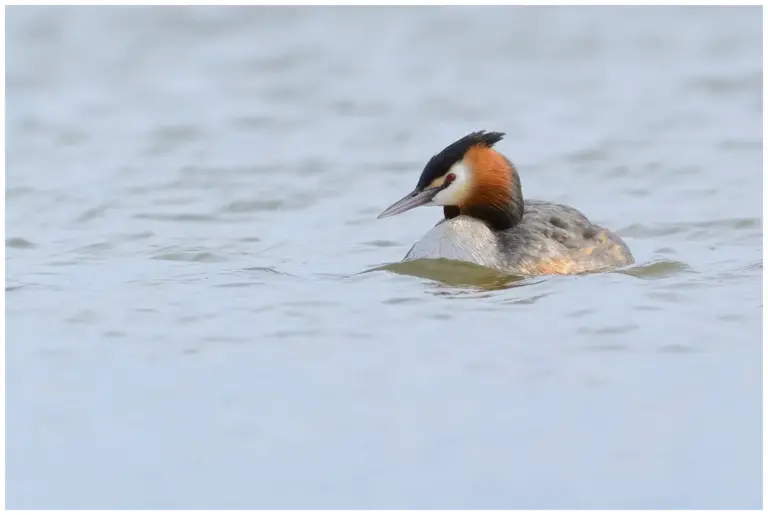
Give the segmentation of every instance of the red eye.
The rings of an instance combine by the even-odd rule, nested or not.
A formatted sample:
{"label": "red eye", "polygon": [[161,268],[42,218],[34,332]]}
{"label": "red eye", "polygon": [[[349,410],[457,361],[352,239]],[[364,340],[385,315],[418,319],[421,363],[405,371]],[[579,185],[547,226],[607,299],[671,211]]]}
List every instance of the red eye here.
{"label": "red eye", "polygon": [[450,184],[456,179],[456,175],[453,173],[448,173],[446,176],[444,183],[446,186]]}

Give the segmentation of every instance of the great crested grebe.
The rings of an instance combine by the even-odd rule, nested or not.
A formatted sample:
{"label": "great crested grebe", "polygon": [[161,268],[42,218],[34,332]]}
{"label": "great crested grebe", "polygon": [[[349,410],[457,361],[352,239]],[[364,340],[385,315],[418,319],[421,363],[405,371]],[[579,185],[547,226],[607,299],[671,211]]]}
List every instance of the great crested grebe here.
{"label": "great crested grebe", "polygon": [[443,205],[444,218],[410,249],[403,261],[440,258],[470,262],[512,274],[527,276],[557,274],[562,275],[604,270],[634,263],[634,259],[628,247],[618,235],[592,222],[579,211],[569,206],[543,201],[523,199],[519,176],[513,164],[492,146],[503,139],[505,133],[478,131],[463,137],[432,157],[426,165],[414,190],[381,213],[378,218],[389,217],[423,205]]}

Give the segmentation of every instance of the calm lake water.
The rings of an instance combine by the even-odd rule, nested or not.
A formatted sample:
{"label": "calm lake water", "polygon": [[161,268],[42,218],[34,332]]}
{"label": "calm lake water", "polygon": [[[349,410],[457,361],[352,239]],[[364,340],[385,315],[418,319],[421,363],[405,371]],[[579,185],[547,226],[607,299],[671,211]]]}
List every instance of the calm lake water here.
{"label": "calm lake water", "polygon": [[[78,8],[11,7],[7,13],[6,228],[7,503],[10,508],[759,508],[762,504],[762,81],[760,8]],[[435,268],[367,271],[398,260],[442,215],[437,208],[423,208],[382,221],[375,215],[413,188],[425,162],[447,144],[477,128],[508,133],[497,148],[518,164],[526,197],[569,203],[626,238],[638,264],[620,272],[501,283],[451,268],[433,278]]]}

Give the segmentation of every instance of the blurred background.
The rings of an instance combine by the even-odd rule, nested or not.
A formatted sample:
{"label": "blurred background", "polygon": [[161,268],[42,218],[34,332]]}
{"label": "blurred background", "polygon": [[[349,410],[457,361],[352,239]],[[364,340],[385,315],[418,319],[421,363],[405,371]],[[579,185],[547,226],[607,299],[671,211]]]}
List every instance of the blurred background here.
{"label": "blurred background", "polygon": [[[761,508],[762,29],[760,8],[583,7],[403,8],[9,7],[6,11],[6,229],[7,503],[11,508]],[[569,203],[626,238],[638,264],[619,273],[531,280],[491,289],[366,269],[396,261],[441,217],[441,210],[424,208],[378,222],[375,215],[413,188],[428,157],[477,128],[508,133],[498,147],[519,167],[525,197]]]}

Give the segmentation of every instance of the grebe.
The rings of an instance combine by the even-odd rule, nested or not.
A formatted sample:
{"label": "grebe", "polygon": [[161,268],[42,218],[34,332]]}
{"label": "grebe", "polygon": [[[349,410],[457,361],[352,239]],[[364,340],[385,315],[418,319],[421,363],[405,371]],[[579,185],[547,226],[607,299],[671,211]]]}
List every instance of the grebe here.
{"label": "grebe", "polygon": [[511,161],[492,147],[504,138],[505,133],[478,131],[463,137],[432,157],[426,165],[414,190],[381,213],[378,218],[389,217],[423,205],[443,205],[444,218],[410,249],[403,261],[440,258],[470,262],[511,274],[525,276],[575,274],[612,268],[633,263],[634,259],[628,247],[618,235],[592,222],[581,212],[569,206],[543,201],[523,199],[519,176]]}

